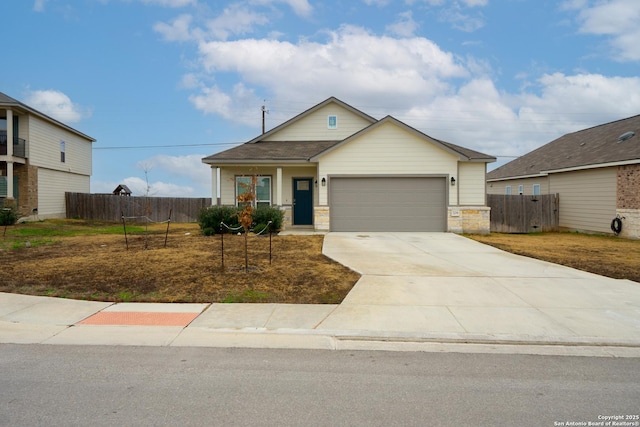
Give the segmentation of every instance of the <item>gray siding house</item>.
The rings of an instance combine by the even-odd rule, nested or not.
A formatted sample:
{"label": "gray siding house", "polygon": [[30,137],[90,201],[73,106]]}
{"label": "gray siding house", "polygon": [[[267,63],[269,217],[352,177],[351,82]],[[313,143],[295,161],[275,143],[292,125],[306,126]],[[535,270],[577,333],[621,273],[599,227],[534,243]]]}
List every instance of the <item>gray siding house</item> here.
{"label": "gray siding house", "polygon": [[488,173],[487,178],[487,189],[489,194],[510,194],[514,195],[559,194],[560,205],[559,216],[561,229],[581,232],[612,233],[612,221],[618,217],[622,226],[620,236],[636,239],[640,238],[640,115],[638,115],[565,135]]}

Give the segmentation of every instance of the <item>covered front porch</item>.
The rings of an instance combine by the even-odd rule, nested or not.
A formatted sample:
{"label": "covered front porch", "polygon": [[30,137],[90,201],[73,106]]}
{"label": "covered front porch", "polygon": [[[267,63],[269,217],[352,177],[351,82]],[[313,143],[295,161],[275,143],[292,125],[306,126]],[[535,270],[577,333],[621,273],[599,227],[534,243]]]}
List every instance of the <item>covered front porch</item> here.
{"label": "covered front porch", "polygon": [[256,177],[253,182],[256,199],[256,205],[266,205],[279,207],[284,213],[283,229],[312,229],[329,231],[328,206],[319,206],[320,192],[326,189],[326,179],[319,178],[317,164],[306,163],[283,166],[251,165],[240,164],[236,165],[212,166],[212,202],[217,205],[238,205],[238,195],[242,193],[247,184],[251,182],[251,177]]}

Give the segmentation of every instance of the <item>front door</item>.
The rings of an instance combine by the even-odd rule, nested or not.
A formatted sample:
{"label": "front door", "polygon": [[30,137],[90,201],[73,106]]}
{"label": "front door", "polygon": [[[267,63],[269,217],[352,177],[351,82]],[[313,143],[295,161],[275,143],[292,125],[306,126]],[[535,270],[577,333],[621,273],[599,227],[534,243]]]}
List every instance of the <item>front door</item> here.
{"label": "front door", "polygon": [[313,225],[313,178],[293,178],[293,225]]}

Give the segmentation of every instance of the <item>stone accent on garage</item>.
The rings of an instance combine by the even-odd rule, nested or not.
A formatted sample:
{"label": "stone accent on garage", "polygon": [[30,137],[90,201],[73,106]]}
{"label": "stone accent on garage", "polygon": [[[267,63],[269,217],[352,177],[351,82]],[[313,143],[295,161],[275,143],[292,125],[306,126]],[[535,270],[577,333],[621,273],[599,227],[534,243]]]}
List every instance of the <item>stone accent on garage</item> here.
{"label": "stone accent on garage", "polygon": [[490,234],[490,208],[482,206],[454,206],[448,208],[447,228],[449,232],[459,233],[480,234]]}
{"label": "stone accent on garage", "polygon": [[320,231],[330,231],[330,206],[314,206],[314,226],[315,230]]}

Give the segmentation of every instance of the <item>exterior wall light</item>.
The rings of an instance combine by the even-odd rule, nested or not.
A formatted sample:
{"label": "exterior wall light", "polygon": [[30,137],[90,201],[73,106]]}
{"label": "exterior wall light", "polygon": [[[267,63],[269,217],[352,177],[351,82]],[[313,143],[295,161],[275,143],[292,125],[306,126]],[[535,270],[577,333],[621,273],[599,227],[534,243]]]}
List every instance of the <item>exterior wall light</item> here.
{"label": "exterior wall light", "polygon": [[451,186],[455,186],[456,181],[454,177],[451,177],[450,182],[451,182]]}
{"label": "exterior wall light", "polygon": [[321,181],[321,184],[324,188],[326,185],[326,178],[323,177]]}

